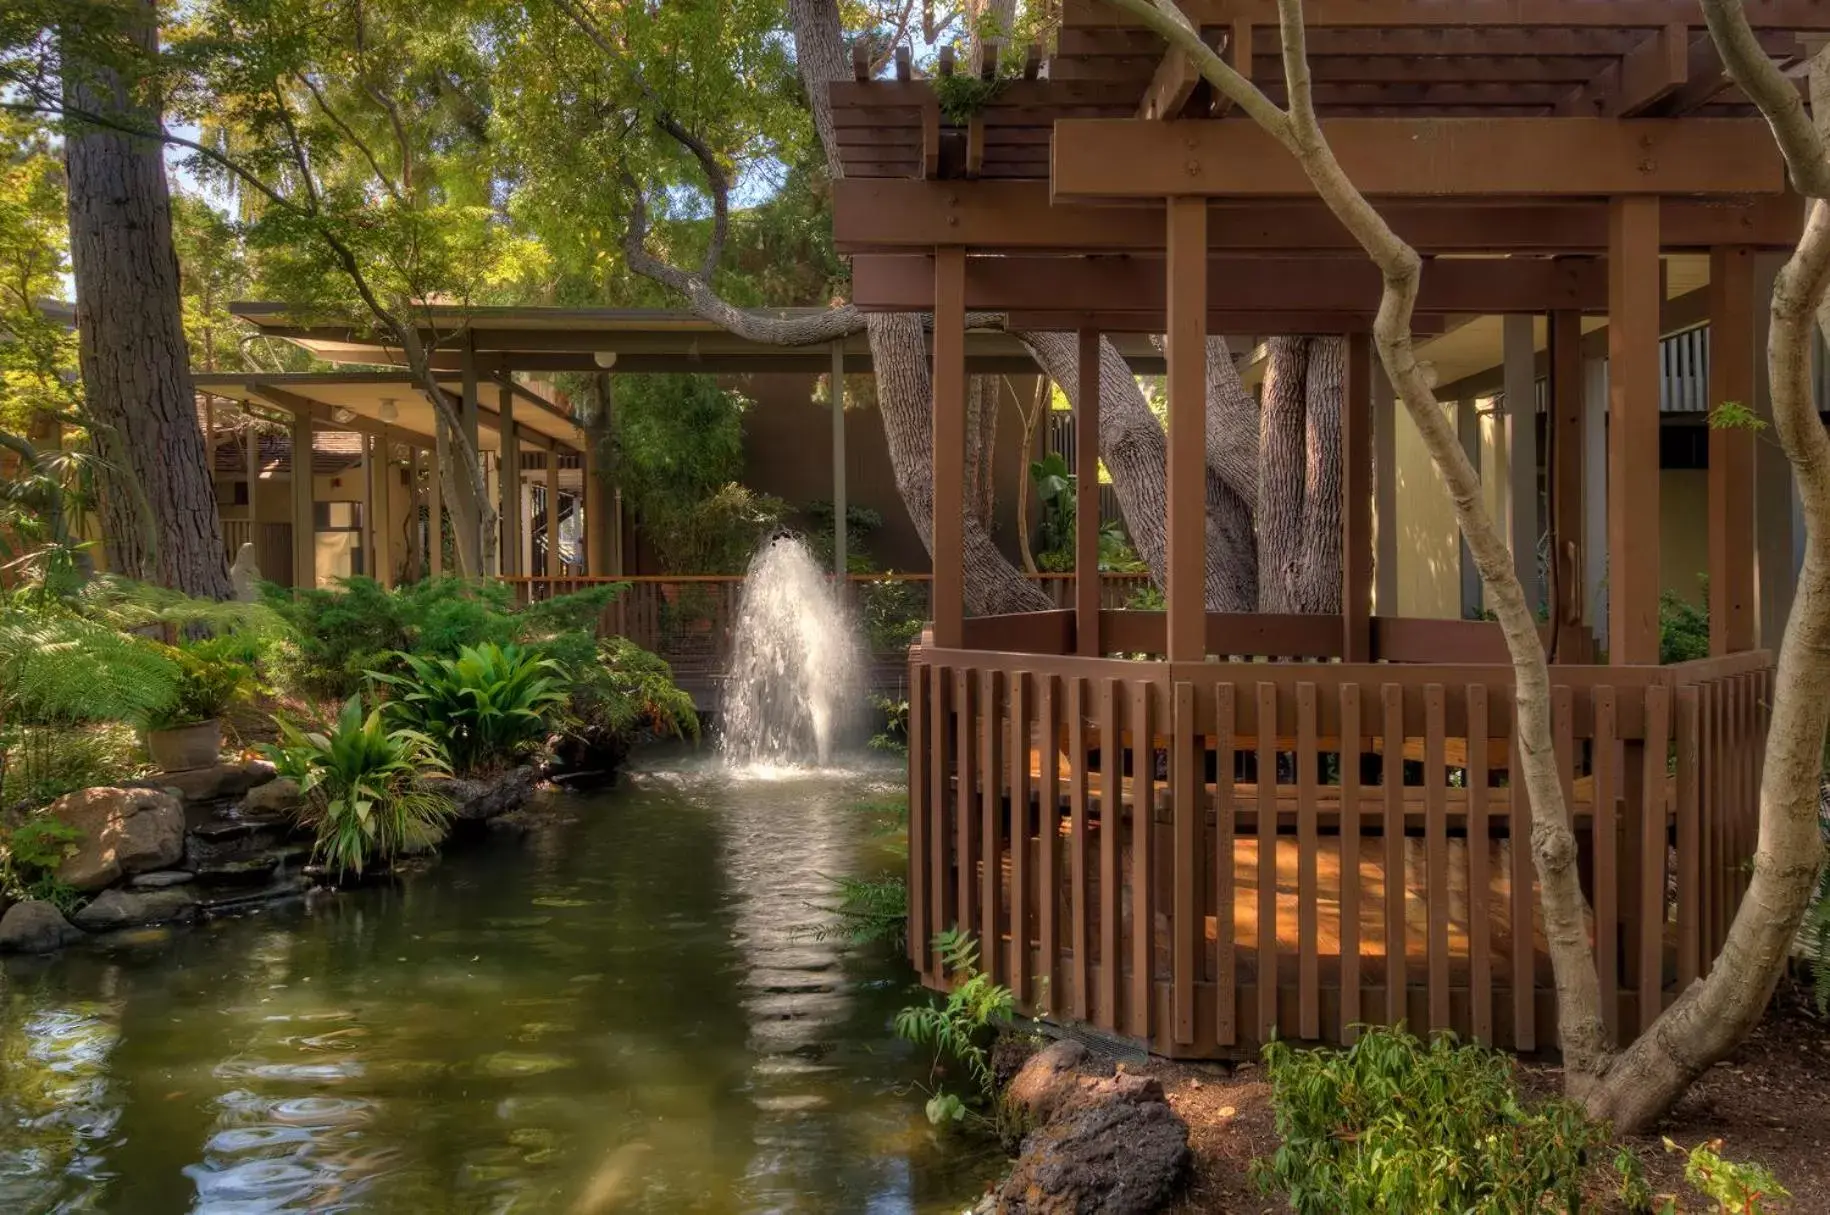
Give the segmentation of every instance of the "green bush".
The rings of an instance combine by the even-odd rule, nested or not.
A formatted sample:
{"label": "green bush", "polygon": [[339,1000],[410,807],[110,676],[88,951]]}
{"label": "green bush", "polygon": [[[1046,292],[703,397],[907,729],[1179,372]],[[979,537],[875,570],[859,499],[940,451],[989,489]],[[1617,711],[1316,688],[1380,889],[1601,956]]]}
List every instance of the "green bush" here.
{"label": "green bush", "polygon": [[[937,1125],[965,1121],[971,1105],[991,1103],[995,1096],[995,1078],[990,1064],[989,1045],[997,1030],[1011,1021],[1015,1006],[1013,993],[981,971],[979,945],[971,933],[953,929],[936,934],[933,941],[945,968],[959,979],[945,999],[906,1007],[898,1012],[893,1023],[897,1036],[930,1050],[930,1099],[927,1105],[928,1118]],[[965,1094],[943,1090],[936,1084],[942,1070],[950,1061],[961,1067],[972,1085]]]}
{"label": "green bush", "polygon": [[593,661],[572,670],[569,731],[593,731],[632,741],[644,735],[660,738],[698,739],[701,726],[691,696],[675,684],[670,665],[661,657],[618,635],[598,642]]}
{"label": "green bush", "polygon": [[0,729],[0,753],[6,760],[0,767],[0,808],[41,806],[73,791],[108,784],[139,775],[146,765],[137,729],[117,722],[84,726],[22,726]]}
{"label": "green bush", "polygon": [[221,655],[221,649],[209,642],[202,642],[186,647],[162,647],[177,666],[179,675],[171,697],[150,714],[146,724],[153,729],[170,729],[220,718],[233,705],[247,696],[253,687],[253,672],[247,665]]}
{"label": "green bush", "polygon": [[39,899],[51,902],[65,912],[73,910],[78,898],[77,893],[54,877],[55,871],[83,838],[82,831],[53,818],[36,816],[10,828],[0,827],[0,892],[10,900]]}
{"label": "green bush", "polygon": [[[1709,645],[1710,623],[1707,607],[1694,605],[1671,590],[1661,593],[1659,609],[1660,639],[1660,663],[1666,665],[1698,660],[1709,656]],[[1705,603],[1707,599],[1707,581],[1703,580]]]}
{"label": "green bush", "polygon": [[[1792,1196],[1767,1168],[1757,1163],[1730,1161],[1719,1155],[1724,1141],[1714,1140],[1687,1149],[1666,1136],[1663,1140],[1665,1151],[1685,1157],[1685,1181],[1713,1204],[1713,1210],[1731,1215],[1755,1215],[1774,1210],[1773,1200],[1785,1201]],[[1679,1209],[1675,1195],[1660,1195],[1658,1209],[1659,1215],[1676,1215]]]}
{"label": "green bush", "polygon": [[873,654],[887,654],[904,651],[917,642],[928,617],[928,592],[924,583],[886,578],[857,584],[854,588],[858,598],[866,640]]}
{"label": "green bush", "polygon": [[426,737],[459,775],[497,770],[529,754],[544,742],[557,715],[570,696],[562,686],[563,670],[557,662],[516,647],[491,643],[464,647],[452,658],[399,654],[406,673],[374,672],[373,678],[391,690],[392,696],[385,709],[391,722]]}
{"label": "green bush", "polygon": [[1265,1192],[1285,1194],[1292,1209],[1307,1215],[1383,1215],[1420,1210],[1512,1215],[1548,1209],[1577,1210],[1591,1154],[1608,1140],[1605,1127],[1590,1121],[1576,1104],[1562,1099],[1529,1101],[1518,1092],[1514,1062],[1500,1053],[1439,1034],[1426,1043],[1400,1029],[1370,1028],[1347,1050],[1298,1050],[1278,1041],[1267,1045],[1265,1055],[1280,1146],[1272,1157],[1253,1162],[1254,1175]]}
{"label": "green bush", "polygon": [[316,831],[315,857],[334,874],[361,873],[367,867],[437,843],[452,812],[446,799],[415,787],[420,773],[444,771],[446,766],[429,738],[417,731],[385,728],[380,708],[365,713],[361,696],[350,697],[329,731],[308,733],[282,718],[276,718],[281,743],[266,749],[279,774],[297,781],[306,801],[300,822]]}

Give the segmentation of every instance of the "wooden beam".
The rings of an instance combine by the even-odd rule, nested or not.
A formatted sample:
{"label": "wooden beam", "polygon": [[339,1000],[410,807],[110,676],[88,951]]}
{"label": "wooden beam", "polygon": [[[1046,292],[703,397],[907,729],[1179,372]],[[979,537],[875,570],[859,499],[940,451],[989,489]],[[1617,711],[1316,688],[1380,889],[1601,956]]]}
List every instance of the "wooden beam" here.
{"label": "wooden beam", "polygon": [[1185,52],[1172,48],[1164,54],[1138,107],[1137,117],[1144,120],[1167,120],[1181,117],[1202,77],[1192,60]]}
{"label": "wooden beam", "polygon": [[[1676,194],[1706,195],[1779,194],[1786,188],[1783,163],[1763,121],[1738,119],[1628,120],[1593,118],[1336,118],[1321,123],[1343,170],[1363,193],[1377,197],[1565,197]],[[1052,194],[1057,201],[1151,197],[1175,191],[1217,198],[1308,197],[1314,191],[1302,167],[1274,138],[1251,123],[1152,123],[1129,119],[1070,119],[1057,122],[1052,150]]]}
{"label": "wooden beam", "polygon": [[1207,246],[1207,206],[1198,198],[1172,197],[1167,200],[1167,322],[1166,341],[1168,416],[1167,525],[1167,656],[1171,662],[1200,662],[1205,654],[1205,597],[1206,575],[1205,510],[1206,329],[1208,266],[1202,252]]}
{"label": "wooden beam", "polygon": [[[1658,113],[1674,116],[1686,114],[1712,101],[1729,89],[1732,83],[1712,38],[1706,35],[1693,39],[1688,50],[1684,83],[1670,94],[1657,108]],[[1755,33],[1756,40],[1771,58],[1783,69],[1795,64],[1807,55],[1806,46],[1797,35],[1789,31],[1760,30]]]}
{"label": "wooden beam", "polygon": [[[1524,30],[1597,27],[1654,29],[1679,21],[1699,29],[1704,25],[1700,8],[1690,0],[1463,0],[1448,5],[1436,0],[1309,0],[1304,6],[1305,25],[1316,32],[1328,26],[1356,31],[1381,27],[1450,28],[1483,27]],[[1755,27],[1830,31],[1830,9],[1818,0],[1745,0],[1748,21]],[[1238,19],[1262,26],[1278,26],[1277,0],[1179,0],[1184,15],[1197,26],[1220,25]],[[1103,0],[1062,0],[1063,30],[1143,28],[1142,19]]]}
{"label": "wooden beam", "polygon": [[1685,84],[1689,76],[1689,39],[1687,27],[1681,21],[1653,31],[1639,47],[1608,66],[1559,105],[1557,113],[1571,116],[1617,118],[1643,114]]}
{"label": "wooden beam", "polygon": [[964,534],[963,530],[965,442],[965,258],[963,248],[937,248],[935,259],[933,369],[932,564],[932,603],[934,645],[942,649],[958,649],[963,639],[964,599]]}
{"label": "wooden beam", "polygon": [[1104,655],[1099,627],[1101,602],[1098,568],[1100,522],[1098,481],[1099,417],[1101,382],[1101,337],[1097,330],[1083,329],[1078,332],[1077,387],[1075,403],[1075,471],[1077,488],[1075,526],[1076,579],[1075,584],[1076,648],[1080,656],[1098,658]]}
{"label": "wooden beam", "polygon": [[1372,518],[1374,501],[1372,423],[1371,417],[1373,362],[1371,338],[1365,334],[1348,337],[1341,405],[1341,502],[1343,662],[1371,662],[1374,561]]}
{"label": "wooden beam", "polygon": [[[1107,312],[1163,312],[1165,305],[1163,260],[1151,257],[972,256],[966,259],[966,306],[969,311],[1047,311],[1079,308]],[[1437,259],[1426,265],[1416,308],[1423,313],[1504,313],[1572,309],[1600,313],[1607,308],[1607,275],[1600,261],[1577,259]],[[1337,258],[1210,258],[1206,269],[1210,312],[1335,312],[1372,314],[1378,308],[1382,287],[1378,269],[1365,259]],[[852,260],[852,302],[865,311],[932,311],[932,259],[909,255],[863,254]]]}
{"label": "wooden beam", "polygon": [[[1754,495],[1755,433],[1742,427],[1711,427],[1708,440],[1708,534],[1710,650],[1717,655],[1750,650],[1756,647],[1758,632],[1754,558],[1757,544]],[[1711,409],[1733,401],[1752,411],[1757,394],[1754,331],[1754,254],[1746,248],[1722,248],[1712,252],[1709,285],[1710,314],[1709,405]]]}
{"label": "wooden beam", "polygon": [[[978,252],[1007,251],[1123,253],[1161,252],[1167,239],[1161,207],[1107,207],[1051,203],[1048,183],[1021,181],[942,182],[845,178],[833,183],[834,237],[843,254],[920,250],[955,241]],[[1607,249],[1607,205],[1590,201],[1453,203],[1412,201],[1386,203],[1380,210],[1397,233],[1422,253],[1504,252],[1546,254],[1602,254]],[[1318,200],[1299,200],[1213,205],[1208,226],[1210,253],[1362,254],[1358,244]],[[1803,208],[1795,198],[1781,195],[1729,201],[1662,200],[1660,233],[1666,250],[1703,250],[1726,243],[1789,252],[1801,232]]]}
{"label": "wooden beam", "polygon": [[[1372,312],[1210,311],[1207,322],[1210,335],[1241,334],[1272,335],[1342,335],[1371,332],[1374,316]],[[1072,332],[1088,327],[1110,334],[1163,334],[1167,324],[1165,311],[1115,312],[1076,309],[1042,310],[1021,309],[1004,312],[1009,331]],[[1422,314],[1413,318],[1412,333],[1418,336],[1434,336],[1448,331],[1449,314]],[[1132,356],[1129,361],[1136,367],[1153,361]]]}
{"label": "wooden beam", "polygon": [[1609,319],[1608,511],[1609,661],[1614,664],[1656,664],[1659,657],[1660,533],[1659,490],[1660,288],[1656,199],[1620,198],[1611,203],[1612,246],[1609,263],[1611,305]]}
{"label": "wooden beam", "polygon": [[[1254,75],[1254,44],[1253,29],[1249,22],[1235,21],[1231,25],[1222,55],[1225,61],[1237,71],[1249,79]],[[1232,110],[1231,99],[1217,90],[1212,90],[1210,112],[1213,117],[1224,117]]]}

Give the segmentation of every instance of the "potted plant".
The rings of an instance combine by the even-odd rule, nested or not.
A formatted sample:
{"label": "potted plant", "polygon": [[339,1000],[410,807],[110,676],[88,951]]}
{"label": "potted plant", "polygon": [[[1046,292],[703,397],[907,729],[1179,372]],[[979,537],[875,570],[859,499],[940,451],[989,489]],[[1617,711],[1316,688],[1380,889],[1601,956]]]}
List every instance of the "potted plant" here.
{"label": "potted plant", "polygon": [[222,747],[221,715],[247,692],[251,677],[250,669],[242,663],[201,650],[173,648],[169,653],[180,669],[173,696],[147,719],[147,746],[154,763],[164,772],[177,772],[216,764]]}

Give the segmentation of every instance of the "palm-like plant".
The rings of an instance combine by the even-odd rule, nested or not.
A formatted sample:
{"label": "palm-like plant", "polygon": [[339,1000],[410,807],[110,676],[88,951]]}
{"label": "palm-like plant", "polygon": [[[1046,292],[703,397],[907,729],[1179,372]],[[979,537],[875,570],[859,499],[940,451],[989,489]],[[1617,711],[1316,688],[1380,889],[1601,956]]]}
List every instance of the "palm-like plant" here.
{"label": "palm-like plant", "polygon": [[282,718],[275,718],[282,741],[266,749],[280,775],[296,780],[306,800],[301,822],[316,829],[315,855],[333,874],[362,873],[365,867],[438,842],[452,811],[447,799],[416,787],[420,774],[446,770],[433,742],[419,731],[386,728],[379,707],[365,714],[360,694],[346,701],[333,728],[324,732],[307,732]]}
{"label": "palm-like plant", "polygon": [[458,774],[486,771],[520,758],[542,743],[568,700],[563,669],[555,662],[516,647],[487,644],[462,648],[455,658],[399,655],[407,669],[405,674],[375,673],[372,678],[394,690],[387,708],[391,721],[428,737]]}

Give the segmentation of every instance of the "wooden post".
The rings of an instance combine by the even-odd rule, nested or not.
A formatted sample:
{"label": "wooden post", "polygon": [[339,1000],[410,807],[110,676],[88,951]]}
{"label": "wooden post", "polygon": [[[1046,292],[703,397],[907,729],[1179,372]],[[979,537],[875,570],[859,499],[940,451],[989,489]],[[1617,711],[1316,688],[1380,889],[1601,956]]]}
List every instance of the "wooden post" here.
{"label": "wooden post", "polygon": [[1584,367],[1581,355],[1581,315],[1573,310],[1552,312],[1549,333],[1550,390],[1547,435],[1550,457],[1549,478],[1551,510],[1551,570],[1556,602],[1551,605],[1553,628],[1552,652],[1558,661],[1586,663],[1592,652],[1584,626],[1586,564]]}
{"label": "wooden post", "polygon": [[[1747,428],[1711,428],[1708,437],[1708,531],[1710,650],[1715,656],[1754,649],[1757,636],[1755,565],[1756,540],[1754,498],[1755,433]],[[1709,409],[1734,401],[1751,411],[1755,408],[1754,254],[1746,247],[1719,247],[1711,250],[1709,293],[1710,338]]]}
{"label": "wooden post", "polygon": [[586,517],[592,540],[588,560],[591,575],[619,577],[624,573],[622,547],[622,520],[620,487],[614,482],[614,469],[605,465],[602,445],[614,432],[614,377],[606,372],[600,373],[599,388],[602,414],[594,436],[587,431],[587,446],[591,451],[592,473],[588,484]]}
{"label": "wooden post", "polygon": [[1597,645],[1606,637],[1608,614],[1607,575],[1607,438],[1608,368],[1605,358],[1591,358],[1583,363],[1583,551],[1584,619]]}
{"label": "wooden post", "polygon": [[359,462],[358,473],[361,492],[361,524],[356,533],[361,557],[361,573],[379,582],[375,559],[375,476],[376,460],[374,449],[378,442],[374,435],[364,432],[355,432],[359,441]]}
{"label": "wooden post", "polygon": [[937,247],[935,257],[935,301],[933,351],[933,414],[932,593],[933,637],[938,649],[959,649],[963,640],[964,596],[963,573],[963,528],[965,444],[965,255],[962,247]]}
{"label": "wooden post", "polygon": [[834,572],[842,595],[848,586],[848,538],[846,464],[846,442],[844,412],[844,344],[843,339],[833,342],[831,378],[832,473],[834,522]]}
{"label": "wooden post", "polygon": [[1376,613],[1385,616],[1399,616],[1397,567],[1398,515],[1396,429],[1397,404],[1393,388],[1381,365],[1375,362],[1371,372],[1371,425],[1373,436],[1374,472],[1373,484],[1376,530],[1376,553],[1374,567]]}
{"label": "wooden post", "polygon": [[547,578],[558,579],[562,573],[559,538],[560,517],[559,510],[560,446],[555,442],[547,453],[545,462],[546,476],[545,514],[546,522],[546,550],[545,571]]}
{"label": "wooden post", "polygon": [[1341,482],[1343,662],[1363,663],[1372,661],[1371,619],[1373,568],[1372,511],[1373,506],[1371,409],[1372,347],[1369,335],[1356,333],[1347,339],[1347,354],[1342,399],[1341,432],[1342,473]]}
{"label": "wooden post", "polygon": [[422,484],[421,475],[422,461],[421,448],[409,439],[407,447],[407,514],[410,521],[408,532],[409,567],[416,580],[425,578],[429,570],[427,548],[420,522],[420,509],[422,505]]}
{"label": "wooden post", "polygon": [[430,569],[433,578],[444,577],[444,517],[443,470],[449,456],[445,422],[435,414],[434,422],[435,444],[432,454],[432,466],[428,480],[428,542],[431,550]]}
{"label": "wooden post", "polygon": [[514,420],[515,393],[511,382],[504,378],[499,388],[499,418],[501,453],[500,494],[503,537],[501,542],[499,567],[504,575],[524,574],[522,557],[525,535],[522,501],[521,454],[517,426]]}
{"label": "wooden post", "polygon": [[1076,512],[1075,523],[1075,600],[1076,652],[1085,657],[1100,657],[1103,653],[1100,631],[1101,586],[1098,571],[1099,526],[1098,437],[1101,379],[1101,338],[1097,330],[1081,329],[1078,340],[1075,440]]}
{"label": "wooden post", "polygon": [[[584,491],[582,500],[583,510],[578,529],[578,573],[591,576],[603,575],[609,571],[604,559],[604,537],[608,529],[601,482],[596,437],[587,430],[581,454],[581,473]],[[575,512],[578,505],[575,499]]]}
{"label": "wooden post", "polygon": [[372,477],[374,507],[371,528],[374,546],[374,576],[386,587],[396,585],[392,539],[394,470],[392,464],[393,430],[384,426],[380,435],[374,439],[375,455]]}
{"label": "wooden post", "polygon": [[462,391],[459,421],[461,431],[478,462],[476,467],[455,468],[457,453],[452,451],[440,459],[441,470],[450,470],[452,475],[448,490],[452,514],[457,562],[462,575],[469,578],[483,577],[486,572],[481,567],[480,503],[477,499],[474,479],[481,470],[482,453],[478,444],[479,388],[476,363],[471,335],[466,332],[461,349],[461,375]]}
{"label": "wooden post", "polygon": [[255,543],[257,553],[261,550],[256,535],[258,516],[258,496],[259,464],[258,453],[259,439],[254,417],[244,400],[242,404],[246,431],[246,454],[247,514],[250,542]]}
{"label": "wooden post", "polygon": [[1529,314],[1509,314],[1503,318],[1503,376],[1505,404],[1504,430],[1507,456],[1506,498],[1510,540],[1516,572],[1530,607],[1537,609],[1543,602],[1537,555],[1539,532],[1536,426],[1536,383],[1534,317]]}
{"label": "wooden post", "polygon": [[1199,662],[1205,656],[1205,435],[1207,255],[1207,203],[1203,198],[1173,197],[1167,201],[1167,315],[1166,352],[1168,409],[1167,532],[1167,652],[1171,662]]}
{"label": "wooden post", "polygon": [[293,582],[295,589],[308,589],[316,586],[315,506],[312,429],[310,413],[301,407],[293,412],[291,432],[291,489],[292,511]]}
{"label": "wooden post", "polygon": [[1659,205],[1656,197],[1615,197],[1609,206],[1609,404],[1608,427],[1609,661],[1613,664],[1657,664],[1659,656],[1658,604],[1660,591],[1659,429],[1661,280],[1659,254]]}

